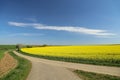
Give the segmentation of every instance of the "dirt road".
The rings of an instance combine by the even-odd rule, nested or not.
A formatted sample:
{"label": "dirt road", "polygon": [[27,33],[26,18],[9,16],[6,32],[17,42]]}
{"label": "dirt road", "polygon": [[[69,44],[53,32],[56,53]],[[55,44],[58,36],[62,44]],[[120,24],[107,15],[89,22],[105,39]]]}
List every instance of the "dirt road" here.
{"label": "dirt road", "polygon": [[[74,75],[72,76],[72,79],[52,79],[52,80],[79,80],[79,79],[77,79],[77,77],[70,71],[65,68],[78,69],[78,70],[84,70],[84,71],[95,72],[95,73],[109,74],[109,75],[120,76],[120,67],[96,66],[96,65],[89,65],[89,64],[77,64],[77,63],[70,63],[70,62],[61,62],[62,61],[46,60],[47,59],[35,58],[35,57],[30,57],[30,56],[22,55],[22,54],[20,54],[14,51],[14,53],[25,58],[26,58],[32,61],[33,64],[33,68],[38,66],[34,66],[34,65],[40,64],[38,65],[39,67],[38,68],[41,68],[42,69],[42,66],[44,70],[42,70],[47,72],[44,72],[46,74],[47,73],[47,76],[49,73],[47,73],[48,71],[47,69],[51,70],[52,73],[50,73],[52,75],[53,72],[53,75],[54,75],[54,73],[56,73],[56,72],[59,73],[59,70],[60,70],[60,72],[62,72],[62,74],[61,73],[59,75],[61,74],[62,76],[66,76],[66,74],[69,75],[68,73],[70,73],[70,75]],[[73,79],[73,76],[75,76],[75,78]],[[49,80],[49,79],[45,79],[45,80]],[[59,70],[57,70],[57,67]],[[55,69],[52,71],[52,69]],[[65,75],[64,72],[66,72]],[[63,73],[64,75],[62,75]],[[45,76],[44,74],[43,76]],[[67,73],[67,72],[69,72]],[[40,65],[40,66],[39,65]],[[40,71],[41,72],[41,71]],[[63,71],[63,72],[62,72]],[[75,78],[76,78],[76,79]]]}
{"label": "dirt road", "polygon": [[68,69],[63,67],[52,65],[41,62],[38,58],[31,57],[20,54],[14,51],[15,54],[22,57],[26,58],[32,62],[32,68],[30,73],[27,79],[28,80],[81,80],[78,76]]}

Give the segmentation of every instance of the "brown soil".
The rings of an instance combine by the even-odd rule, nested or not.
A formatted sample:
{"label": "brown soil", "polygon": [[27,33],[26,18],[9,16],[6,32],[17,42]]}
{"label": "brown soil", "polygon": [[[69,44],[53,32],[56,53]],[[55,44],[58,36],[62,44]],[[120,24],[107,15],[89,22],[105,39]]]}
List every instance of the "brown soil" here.
{"label": "brown soil", "polygon": [[5,53],[4,57],[0,60],[0,77],[1,77],[6,74],[12,69],[14,69],[17,65],[17,60],[13,58],[10,54],[6,53]]}

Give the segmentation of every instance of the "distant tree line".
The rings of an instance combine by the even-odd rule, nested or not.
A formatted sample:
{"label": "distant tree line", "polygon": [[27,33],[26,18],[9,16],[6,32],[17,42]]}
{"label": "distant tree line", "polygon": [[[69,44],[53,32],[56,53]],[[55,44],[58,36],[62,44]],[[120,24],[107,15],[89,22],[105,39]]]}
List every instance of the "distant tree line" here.
{"label": "distant tree line", "polygon": [[39,45],[27,45],[17,44],[16,46],[16,50],[19,51],[20,51],[21,48],[26,48],[39,47],[44,47],[49,46],[47,44]]}

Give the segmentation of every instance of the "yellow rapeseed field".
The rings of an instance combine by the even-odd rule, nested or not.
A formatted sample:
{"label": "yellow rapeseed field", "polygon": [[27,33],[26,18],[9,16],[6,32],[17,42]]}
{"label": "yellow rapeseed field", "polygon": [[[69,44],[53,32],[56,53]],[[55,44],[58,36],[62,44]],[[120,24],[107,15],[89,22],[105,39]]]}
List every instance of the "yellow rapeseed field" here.
{"label": "yellow rapeseed field", "polygon": [[55,46],[39,47],[27,48],[23,48],[21,49],[22,51],[30,54],[34,54],[48,56],[62,57],[73,58],[79,58],[86,59],[105,60],[115,60],[120,61],[120,45],[95,45],[97,46],[93,45],[95,46]]}

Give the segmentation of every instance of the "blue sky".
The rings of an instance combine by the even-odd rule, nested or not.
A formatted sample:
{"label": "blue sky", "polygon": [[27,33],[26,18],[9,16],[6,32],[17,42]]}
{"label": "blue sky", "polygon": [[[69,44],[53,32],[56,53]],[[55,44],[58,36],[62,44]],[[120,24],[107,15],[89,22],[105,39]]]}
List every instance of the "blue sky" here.
{"label": "blue sky", "polygon": [[120,0],[1,0],[0,3],[0,44],[19,44],[17,43],[26,44],[50,44],[55,45],[53,44],[62,45],[71,45],[92,44],[116,44],[120,43]]}

